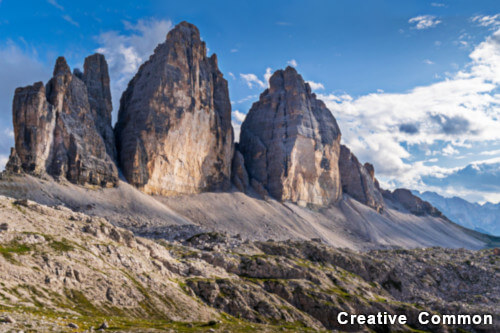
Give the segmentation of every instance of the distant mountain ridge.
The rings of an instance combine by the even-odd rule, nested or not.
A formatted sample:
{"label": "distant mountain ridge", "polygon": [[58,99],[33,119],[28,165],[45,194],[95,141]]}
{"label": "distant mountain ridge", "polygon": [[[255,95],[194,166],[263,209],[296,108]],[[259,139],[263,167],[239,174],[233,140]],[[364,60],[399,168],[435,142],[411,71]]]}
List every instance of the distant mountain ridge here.
{"label": "distant mountain ridge", "polygon": [[483,205],[476,203],[472,203],[463,199],[458,197],[446,198],[434,192],[427,191],[423,192],[413,191],[413,193],[422,199],[429,202],[434,206],[440,210],[451,220],[465,227],[481,232],[485,232],[496,236],[500,236],[500,225],[499,221],[500,217],[500,204],[487,203]]}

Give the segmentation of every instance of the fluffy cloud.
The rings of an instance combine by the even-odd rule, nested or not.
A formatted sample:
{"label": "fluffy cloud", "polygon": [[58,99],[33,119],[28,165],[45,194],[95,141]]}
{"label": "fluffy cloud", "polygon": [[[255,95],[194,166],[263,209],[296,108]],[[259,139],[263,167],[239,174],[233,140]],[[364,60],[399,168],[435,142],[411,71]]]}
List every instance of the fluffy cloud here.
{"label": "fluffy cloud", "polygon": [[246,114],[241,112],[237,110],[234,110],[232,113],[232,124],[234,131],[235,137],[235,141],[238,142],[239,142],[240,133],[241,129],[241,125],[244,120],[246,116]]}
{"label": "fluffy cloud", "polygon": [[246,114],[241,112],[237,110],[233,110],[235,111],[232,111],[232,117],[236,120],[241,123],[243,122],[246,116]]}
{"label": "fluffy cloud", "polygon": [[292,60],[287,61],[287,65],[294,67],[297,67],[298,65],[297,61],[294,59],[290,59]]}
{"label": "fluffy cloud", "polygon": [[246,83],[251,90],[255,85],[256,85],[261,88],[265,88],[267,85],[257,77],[258,76],[252,73],[248,73],[250,74],[240,74],[240,76]]}
{"label": "fluffy cloud", "polygon": [[456,169],[438,167],[416,157],[415,151],[424,152],[432,147],[440,155],[455,155],[463,147],[477,146],[479,144],[498,143],[500,139],[500,29],[476,46],[470,54],[471,62],[461,71],[439,82],[426,86],[417,87],[405,93],[374,93],[356,98],[346,94],[318,94],[319,98],[324,100],[337,119],[343,132],[343,140],[358,156],[361,160],[373,162],[384,183],[389,186],[404,186],[418,189],[425,188],[423,178],[438,175],[443,177],[456,171]]}
{"label": "fluffy cloud", "polygon": [[167,20],[157,20],[152,18],[150,19],[142,19],[135,23],[124,22],[125,32],[109,31],[104,32],[95,38],[100,45],[96,51],[105,55],[110,69],[111,83],[114,110],[118,110],[119,100],[129,81],[137,71],[139,66],[148,59],[153,52],[155,47],[166,39],[166,35],[173,26],[171,21]]}
{"label": "fluffy cloud", "polygon": [[410,19],[408,22],[409,23],[414,25],[412,28],[419,30],[422,30],[432,28],[438,25],[438,24],[442,22],[435,17],[436,16],[428,15],[420,15],[422,16],[417,16]]}
{"label": "fluffy cloud", "polygon": [[496,202],[500,201],[500,157],[469,164],[464,167],[455,169],[450,173],[442,177],[436,177],[433,175],[428,175],[423,178],[425,182],[432,190],[439,189],[440,192],[449,196],[457,195],[457,193],[471,201],[485,201]]}
{"label": "fluffy cloud", "polygon": [[307,82],[310,86],[312,90],[322,90],[324,89],[324,85],[321,83],[314,82],[312,81],[307,81]]}
{"label": "fluffy cloud", "polygon": [[460,152],[456,149],[450,144],[449,144],[444,148],[443,149],[443,155],[448,156],[455,155],[459,153]]}

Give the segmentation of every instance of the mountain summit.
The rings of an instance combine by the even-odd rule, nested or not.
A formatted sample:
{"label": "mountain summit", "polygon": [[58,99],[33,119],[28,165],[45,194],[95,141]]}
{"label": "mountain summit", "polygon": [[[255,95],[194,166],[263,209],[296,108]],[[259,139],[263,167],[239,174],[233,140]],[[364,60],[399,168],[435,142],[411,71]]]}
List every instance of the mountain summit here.
{"label": "mountain summit", "polygon": [[231,108],[227,82],[218,68],[216,55],[208,57],[205,43],[201,41],[198,29],[190,23],[182,22],[169,32],[166,41],[158,46],[148,61],[143,64],[123,94],[115,130],[118,146],[119,162],[127,181],[147,193],[164,195],[197,193],[205,191],[228,189],[230,185],[230,175],[233,146],[233,132],[231,124]]}
{"label": "mountain summit", "polygon": [[324,103],[316,98],[310,87],[293,67],[276,71],[270,79],[270,87],[262,93],[258,102],[254,103],[242,125],[240,146],[250,177],[261,183],[272,196],[282,201],[289,201],[304,205],[310,204],[323,206],[338,200],[341,195],[340,174],[338,165],[341,133],[335,119]]}
{"label": "mountain summit", "polygon": [[13,118],[15,138],[15,144],[6,169],[15,172],[26,172],[41,176],[49,175],[83,185],[87,184],[105,186],[114,186],[118,181],[118,171],[114,162],[114,139],[111,126],[111,98],[107,65],[103,55],[95,54],[85,59],[84,74],[77,70],[72,74],[63,56],[57,59],[52,78],[45,87],[41,81],[31,86],[16,89],[13,104]]}

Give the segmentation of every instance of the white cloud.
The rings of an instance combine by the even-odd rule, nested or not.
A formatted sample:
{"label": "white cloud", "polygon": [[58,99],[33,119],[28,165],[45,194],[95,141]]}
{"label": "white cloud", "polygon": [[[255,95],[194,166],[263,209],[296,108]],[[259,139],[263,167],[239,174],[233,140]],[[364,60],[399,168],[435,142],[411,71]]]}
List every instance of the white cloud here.
{"label": "white cloud", "polygon": [[290,59],[292,60],[287,61],[287,65],[294,67],[297,67],[298,65],[296,60],[294,59]]}
{"label": "white cloud", "polygon": [[258,76],[252,73],[248,73],[250,74],[240,74],[240,77],[245,81],[248,86],[248,87],[252,89],[255,86],[253,85],[257,85],[262,88],[265,88],[267,85],[257,77]]}
{"label": "white cloud", "polygon": [[235,75],[231,72],[228,73],[228,74],[233,80],[236,79]]}
{"label": "white cloud", "polygon": [[105,55],[110,68],[111,84],[114,110],[117,110],[119,106],[119,100],[129,81],[137,71],[139,66],[148,59],[153,52],[155,47],[166,40],[166,36],[168,32],[173,26],[171,20],[157,20],[153,18],[149,19],[141,19],[134,24],[129,22],[123,22],[126,32],[108,31],[102,33],[96,37],[99,46],[96,51]]}
{"label": "white cloud", "polygon": [[267,69],[266,67],[266,71],[264,75],[265,82],[266,82],[269,87],[269,81],[272,75],[272,70],[269,66]]}
{"label": "white cloud", "polygon": [[431,28],[437,26],[437,25],[442,22],[435,17],[436,16],[428,15],[422,15],[411,18],[407,23],[414,24],[413,28],[418,30],[422,30]]}
{"label": "white cloud", "polygon": [[322,90],[324,89],[324,85],[322,83],[318,83],[313,81],[306,81],[310,86],[312,90]]}
{"label": "white cloud", "polygon": [[79,23],[75,21],[70,17],[72,16],[67,15],[63,15],[62,18],[69,23],[77,27],[79,27]]}
{"label": "white cloud", "polygon": [[456,149],[450,144],[448,144],[442,151],[443,155],[448,156],[455,155],[459,153],[460,152]]}
{"label": "white cloud", "polygon": [[431,65],[436,64],[434,62],[429,59],[425,59],[423,62],[428,65]]}
{"label": "white cloud", "polygon": [[235,110],[231,112],[234,119],[241,123],[242,123],[246,117],[246,114],[239,111],[239,110]]}
{"label": "white cloud", "polygon": [[234,48],[230,50],[231,53],[235,53],[238,52],[238,49]]}
{"label": "white cloud", "polygon": [[258,95],[249,95],[237,101],[230,102],[233,104],[241,104],[249,101],[253,99],[256,99],[260,96]]}
{"label": "white cloud", "polygon": [[241,112],[237,110],[233,110],[235,111],[232,111],[232,125],[234,130],[235,140],[237,142],[239,142],[239,140],[241,129],[241,125],[244,120],[246,116],[246,114]]}
{"label": "white cloud", "polygon": [[435,2],[431,3],[431,6],[434,7],[446,7],[446,5],[442,3],[436,3]]}
{"label": "white cloud", "polygon": [[241,123],[240,123],[233,121],[232,120],[232,125],[234,132],[234,138],[235,142],[239,142],[240,135],[241,131]]}
{"label": "white cloud", "polygon": [[56,0],[47,0],[48,3],[60,10],[64,10],[64,6],[63,8],[60,4],[58,4]]}
{"label": "white cloud", "polygon": [[475,23],[481,26],[486,27],[490,27],[495,28],[499,26],[500,26],[500,14],[495,14],[497,15],[479,15],[475,16],[470,20]]}
{"label": "white cloud", "polygon": [[417,87],[405,93],[374,93],[354,98],[347,94],[318,94],[319,98],[324,100],[338,121],[342,132],[342,139],[362,161],[369,161],[374,163],[378,174],[386,184],[416,188],[423,187],[422,176],[449,173],[454,170],[427,165],[414,156],[414,149],[410,155],[410,147],[424,152],[433,146],[432,150],[438,150],[444,153],[455,153],[450,148],[459,151],[461,147],[500,142],[500,64],[500,29],[474,48],[470,55],[471,61],[464,69],[441,81],[425,86]]}

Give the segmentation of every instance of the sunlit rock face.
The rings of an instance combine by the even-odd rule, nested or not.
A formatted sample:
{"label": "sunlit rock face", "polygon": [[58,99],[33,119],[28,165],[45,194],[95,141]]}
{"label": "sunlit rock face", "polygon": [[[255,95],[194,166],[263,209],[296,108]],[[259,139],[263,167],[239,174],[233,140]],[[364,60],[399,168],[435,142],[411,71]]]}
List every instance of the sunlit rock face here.
{"label": "sunlit rock face", "polygon": [[[63,56],[57,59],[52,78],[45,87],[41,81],[31,86],[16,89],[13,104],[13,118],[15,138],[15,145],[6,169],[16,172],[25,172],[40,176],[49,175],[59,179],[65,179],[77,184],[85,185],[114,186],[118,181],[118,172],[113,157],[114,138],[112,134],[111,119],[111,99],[106,61],[102,55],[96,54],[86,58],[84,74],[76,70],[73,75]],[[97,104],[101,109],[102,116],[98,115]],[[101,133],[109,133],[105,138]]]}
{"label": "sunlit rock face", "polygon": [[318,100],[310,87],[292,66],[285,69],[276,71],[270,79],[270,87],[261,94],[259,101],[253,104],[241,128],[240,148],[250,177],[263,185],[272,196],[279,200],[292,202],[302,205],[309,205],[325,206],[339,199],[341,195],[340,173],[338,165],[340,150],[340,140],[341,134],[335,118],[322,101]]}
{"label": "sunlit rock face", "polygon": [[206,45],[200,38],[200,33],[194,25],[182,22],[168,33],[166,42],[158,46],[149,60],[142,65],[122,96],[117,125],[115,129],[120,164],[126,179],[132,184],[147,193],[167,195],[186,194],[228,189],[230,185],[233,148],[233,132],[231,122],[231,110],[227,82],[218,68],[216,56],[207,57]]}

